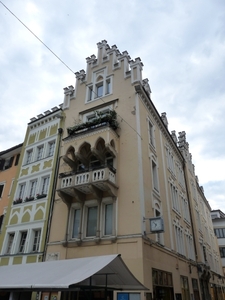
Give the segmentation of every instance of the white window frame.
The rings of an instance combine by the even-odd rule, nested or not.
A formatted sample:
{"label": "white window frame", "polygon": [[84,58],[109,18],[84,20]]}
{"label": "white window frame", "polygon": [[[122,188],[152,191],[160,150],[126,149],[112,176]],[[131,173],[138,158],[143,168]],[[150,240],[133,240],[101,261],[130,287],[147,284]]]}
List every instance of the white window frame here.
{"label": "white window frame", "polygon": [[36,197],[37,186],[38,180],[39,179],[34,179],[30,181],[29,190],[28,198],[35,197]]}
{"label": "white window frame", "polygon": [[178,178],[179,184],[183,187],[185,187],[185,183],[184,174],[182,167],[180,164],[177,164],[178,174]]}
{"label": "white window frame", "polygon": [[158,171],[158,166],[155,160],[152,157],[151,162],[151,166],[152,178],[152,182],[153,190],[157,191],[159,194],[159,186]]}
{"label": "white window frame", "polygon": [[49,190],[50,176],[51,175],[46,175],[48,176],[43,177],[41,181],[40,191],[40,195],[44,195],[45,194],[47,195]]}
{"label": "white window frame", "polygon": [[97,118],[96,112],[100,112],[103,113],[103,116],[109,112],[113,110],[113,105],[109,105],[98,109],[94,109],[90,112],[85,114],[83,114],[82,119],[83,122],[87,122],[95,119],[96,118]]}
{"label": "white window frame", "polygon": [[182,194],[180,196],[182,202],[183,212],[183,216],[184,220],[190,224],[190,218],[189,205],[187,200],[186,200]]}
{"label": "white window frame", "polygon": [[13,251],[13,247],[15,236],[15,232],[9,232],[7,235],[7,241],[6,245],[5,254],[11,254],[13,253],[12,249]]}
{"label": "white window frame", "polygon": [[178,190],[176,186],[171,182],[169,182],[170,186],[170,190],[172,205],[173,210],[175,210],[180,216],[181,212],[180,201],[179,202]]}
{"label": "white window frame", "polygon": [[32,235],[33,239],[32,237],[33,240],[31,248],[31,252],[38,252],[40,247],[41,235],[41,229],[39,228],[37,229],[33,229],[32,231]]}
{"label": "white window frame", "polygon": [[184,240],[183,230],[180,226],[174,225],[175,232],[175,236],[177,248],[177,252],[185,256],[185,253]]}
{"label": "white window frame", "polygon": [[[71,223],[70,226],[70,233],[71,239],[79,239],[81,231],[82,225],[82,218],[83,210],[81,205],[77,205],[77,204],[73,206],[71,210],[70,219],[71,220],[70,223]],[[74,219],[76,211],[80,210],[78,211],[80,211],[79,222],[78,227],[76,231],[77,231],[77,235],[75,236],[73,235],[74,231],[74,221],[75,221]]]}
{"label": "white window frame", "polygon": [[155,148],[155,129],[154,124],[149,117],[147,118],[148,124],[148,132],[149,140],[149,144]]}
{"label": "white window frame", "polygon": [[170,148],[166,148],[167,164],[169,170],[174,174],[175,173],[174,169],[175,171],[174,164],[174,157],[172,152]]}
{"label": "white window frame", "polygon": [[37,155],[36,160],[38,161],[42,159],[43,159],[44,153],[44,145],[43,144],[37,147]]}
{"label": "white window frame", "polygon": [[[108,69],[104,68],[93,73],[92,77],[92,81],[91,83],[87,85],[86,94],[86,103],[89,103],[100,98],[102,98],[111,94],[112,94],[112,91],[113,79],[112,75],[105,75],[107,74],[107,70]],[[100,95],[98,91],[98,90],[101,85],[102,89],[102,93]]]}
{"label": "white window frame", "polygon": [[[85,205],[85,238],[92,238],[97,236],[98,224],[99,208],[99,206],[97,202],[96,201],[95,205]],[[90,209],[93,209],[91,208],[96,208],[96,227],[95,234],[92,235],[88,234],[89,213]]]}
{"label": "white window frame", "polygon": [[21,231],[19,235],[19,242],[18,249],[18,253],[25,253],[26,249],[26,246],[28,238],[27,239],[28,235],[28,233],[25,229],[25,231]]}
{"label": "white window frame", "polygon": [[47,157],[50,157],[54,155],[56,145],[56,141],[54,140],[49,142],[48,142]]}
{"label": "white window frame", "polygon": [[[115,204],[112,198],[104,198],[101,205],[101,212],[102,210],[101,217],[101,227],[102,237],[106,237],[115,236]],[[112,205],[111,225],[112,228],[111,233],[107,234],[106,231],[106,208],[108,205]]]}
{"label": "white window frame", "polygon": [[21,199],[24,200],[25,196],[26,184],[25,182],[18,184],[17,197],[17,199]]}
{"label": "white window frame", "polygon": [[26,151],[25,161],[25,165],[30,164],[32,161],[33,152],[33,148]]}

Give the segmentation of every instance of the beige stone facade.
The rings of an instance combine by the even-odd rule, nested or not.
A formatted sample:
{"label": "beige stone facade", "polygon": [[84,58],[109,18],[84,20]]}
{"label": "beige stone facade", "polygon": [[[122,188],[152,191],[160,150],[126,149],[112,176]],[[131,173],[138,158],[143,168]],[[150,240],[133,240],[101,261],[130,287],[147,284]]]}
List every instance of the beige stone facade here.
{"label": "beige stone facade", "polygon": [[[105,40],[98,44],[98,54],[87,58],[86,71],[82,70],[76,73],[76,84],[75,89],[71,86],[64,89],[65,93],[63,108],[65,116],[65,126],[60,151],[59,175],[47,251],[46,260],[66,259],[119,253],[131,271],[149,290],[147,293],[129,294],[129,298],[141,299],[210,299],[210,293],[223,294],[222,270],[218,249],[213,232],[209,205],[196,179],[184,131],[180,132],[177,139],[175,132],[169,133],[166,113],[159,115],[151,99],[151,90],[147,79],[142,79],[142,63],[139,57],[132,61],[127,51],[121,53],[116,46],[109,47]],[[160,227],[163,219],[164,230]],[[149,221],[153,220],[152,227]]]}

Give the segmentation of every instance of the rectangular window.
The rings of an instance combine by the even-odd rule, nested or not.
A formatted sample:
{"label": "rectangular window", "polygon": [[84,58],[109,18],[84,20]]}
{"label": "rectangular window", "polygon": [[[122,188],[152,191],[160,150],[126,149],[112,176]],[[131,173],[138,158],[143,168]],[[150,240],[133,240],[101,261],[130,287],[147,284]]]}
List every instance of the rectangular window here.
{"label": "rectangular window", "polygon": [[30,186],[29,197],[35,197],[36,193],[37,180],[33,180],[32,182],[31,180]]}
{"label": "rectangular window", "polygon": [[43,154],[44,146],[42,145],[43,146],[39,146],[37,149],[37,160],[41,160],[43,158]]}
{"label": "rectangular window", "polygon": [[50,176],[43,178],[42,181],[41,191],[41,195],[47,195],[48,191],[49,182],[50,178]]}
{"label": "rectangular window", "polygon": [[216,228],[218,229],[214,229],[215,234],[217,237],[218,238],[225,238],[225,228]]}
{"label": "rectangular window", "polygon": [[185,185],[184,177],[184,173],[181,166],[179,164],[178,167],[178,180],[180,184],[184,187]]}
{"label": "rectangular window", "polygon": [[168,169],[172,172],[174,173],[174,160],[171,150],[167,149],[166,153],[167,151],[167,161]]}
{"label": "rectangular window", "polygon": [[105,207],[105,219],[104,234],[107,235],[112,235],[113,231],[113,205],[112,203],[110,204],[106,204]]}
{"label": "rectangular window", "polygon": [[185,255],[184,244],[183,236],[183,232],[181,228],[176,226],[175,227],[175,233],[177,248],[177,252],[183,255]]}
{"label": "rectangular window", "polygon": [[176,188],[173,184],[170,184],[171,196],[173,209],[177,212],[180,213],[180,204],[178,196],[178,192]]}
{"label": "rectangular window", "polygon": [[27,231],[23,231],[25,232],[21,232],[21,237],[20,241],[19,248],[18,252],[20,253],[24,253],[25,249],[25,245],[27,236]]}
{"label": "rectangular window", "polygon": [[184,300],[188,300],[190,299],[189,286],[188,281],[188,277],[182,276],[180,276],[181,281],[181,285],[182,299]]}
{"label": "rectangular window", "polygon": [[87,100],[88,102],[92,100],[93,94],[93,86],[89,86],[88,89],[88,96]]}
{"label": "rectangular window", "polygon": [[103,95],[103,83],[99,84],[98,84],[96,88],[97,88],[97,97],[102,97]]}
{"label": "rectangular window", "polygon": [[75,209],[73,213],[73,225],[72,234],[72,238],[78,238],[79,236],[80,227],[80,223],[81,209]]}
{"label": "rectangular window", "polygon": [[110,80],[107,80],[106,83],[106,94],[110,94],[111,92],[111,84]]}
{"label": "rectangular window", "polygon": [[149,137],[150,143],[153,147],[154,145],[154,129],[153,125],[149,120],[148,124],[149,128]]}
{"label": "rectangular window", "polygon": [[186,200],[182,197],[181,197],[183,205],[183,214],[184,220],[185,220],[189,223],[190,223],[190,219],[189,206],[187,200]]}
{"label": "rectangular window", "polygon": [[159,191],[158,180],[157,170],[157,166],[153,160],[152,162],[152,168],[153,184],[153,188],[158,191]]}
{"label": "rectangular window", "polygon": [[26,160],[25,164],[27,164],[31,163],[32,156],[33,150],[32,149],[28,151],[27,150],[26,156]]}
{"label": "rectangular window", "polygon": [[18,199],[22,199],[23,201],[25,188],[25,183],[19,185],[18,195]]}
{"label": "rectangular window", "polygon": [[49,143],[48,152],[48,156],[53,156],[55,147],[55,141]]}
{"label": "rectangular window", "polygon": [[97,224],[97,219],[98,207],[96,206],[92,206],[94,207],[88,207],[87,216],[87,226],[86,235],[87,237],[96,236]]}
{"label": "rectangular window", "polygon": [[6,170],[10,168],[11,168],[12,164],[13,164],[14,156],[11,157],[6,159],[2,161],[1,168],[1,170]]}
{"label": "rectangular window", "polygon": [[189,259],[195,260],[194,247],[193,243],[193,239],[192,236],[186,235],[186,240],[188,256]]}
{"label": "rectangular window", "polygon": [[8,241],[6,250],[6,254],[11,254],[12,247],[15,234],[16,233],[10,233],[8,236]]}
{"label": "rectangular window", "polygon": [[42,230],[34,230],[34,239],[32,249],[33,252],[38,252],[39,248],[40,241],[41,231]]}

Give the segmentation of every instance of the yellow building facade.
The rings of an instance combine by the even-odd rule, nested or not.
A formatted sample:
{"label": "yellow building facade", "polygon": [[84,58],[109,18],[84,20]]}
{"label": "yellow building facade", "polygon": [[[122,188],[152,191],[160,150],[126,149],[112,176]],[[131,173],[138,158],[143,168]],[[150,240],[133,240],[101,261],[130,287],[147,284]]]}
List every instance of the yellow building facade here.
{"label": "yellow building facade", "polygon": [[0,265],[2,266],[40,262],[44,260],[49,224],[49,214],[51,210],[52,200],[54,196],[55,186],[55,172],[57,169],[57,160],[60,141],[60,136],[62,132],[63,113],[60,107],[55,107],[50,110],[33,118],[28,125],[15,178],[10,195],[8,208],[4,220],[4,224],[0,238],[1,251],[0,258]]}

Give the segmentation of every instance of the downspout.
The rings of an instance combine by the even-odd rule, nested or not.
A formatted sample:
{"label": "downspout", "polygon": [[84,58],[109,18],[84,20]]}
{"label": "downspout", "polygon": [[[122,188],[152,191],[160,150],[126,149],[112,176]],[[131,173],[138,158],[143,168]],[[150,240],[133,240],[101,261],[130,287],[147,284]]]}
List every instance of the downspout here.
{"label": "downspout", "polygon": [[49,240],[50,231],[50,227],[52,218],[52,214],[53,210],[55,196],[57,183],[59,166],[59,162],[60,160],[59,155],[61,143],[61,138],[63,131],[62,127],[58,129],[58,134],[60,135],[59,140],[59,142],[57,152],[57,157],[55,170],[54,174],[54,178],[52,190],[54,192],[52,192],[50,205],[48,217],[47,231],[45,240],[44,253],[43,251],[42,261],[45,261],[46,257],[47,248],[47,244]]}
{"label": "downspout", "polygon": [[[190,196],[189,189],[187,183],[187,177],[188,179],[187,172],[186,163],[185,158],[183,164],[184,173],[184,177],[186,190],[188,199],[190,200]],[[198,262],[198,254],[197,250],[195,234],[194,230],[192,230],[193,238],[194,242],[195,254],[196,262]],[[190,201],[188,201],[188,204],[190,213],[190,217],[192,229],[194,229],[193,222],[192,214],[192,210],[190,205]]]}

